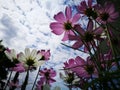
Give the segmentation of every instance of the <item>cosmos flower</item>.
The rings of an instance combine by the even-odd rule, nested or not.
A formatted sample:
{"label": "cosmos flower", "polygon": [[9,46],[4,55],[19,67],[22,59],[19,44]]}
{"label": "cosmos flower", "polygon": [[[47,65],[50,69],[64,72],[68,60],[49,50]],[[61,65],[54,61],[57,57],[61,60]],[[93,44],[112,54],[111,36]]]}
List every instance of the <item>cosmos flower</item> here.
{"label": "cosmos flower", "polygon": [[56,80],[52,78],[56,76],[56,72],[52,69],[54,68],[47,69],[46,67],[44,70],[40,70],[39,74],[44,82],[45,84],[49,84],[50,86],[50,83],[56,82]]}
{"label": "cosmos flower", "polygon": [[[75,73],[70,70],[66,70],[65,73],[66,74],[60,73],[60,77],[68,86],[68,87],[72,87],[75,85],[78,84],[79,84],[80,78],[76,75],[75,74]],[[70,86],[68,85],[73,85],[73,86]]]}
{"label": "cosmos flower", "polygon": [[93,5],[92,2],[94,0],[88,0],[88,2],[87,2],[84,0],[81,2],[80,3],[77,7],[78,12],[89,17],[91,17],[95,19],[97,18],[97,14],[95,10],[95,8],[97,4]]}
{"label": "cosmos flower", "polygon": [[37,52],[40,53],[42,56],[41,60],[49,60],[50,58],[50,54],[51,56],[50,51],[51,50],[44,51],[46,50],[41,50]]}
{"label": "cosmos flower", "polygon": [[18,55],[14,49],[8,49],[4,51],[6,52],[5,53],[8,58],[12,61],[13,64],[14,62],[14,66],[10,68],[10,70],[18,72],[20,72],[20,73],[25,71],[25,69],[22,63],[20,63],[20,61],[18,59]]}
{"label": "cosmos flower", "polygon": [[98,16],[97,21],[103,24],[104,24],[108,23],[113,22],[118,18],[119,14],[119,13],[115,11],[115,8],[113,3],[107,2],[106,2],[104,6],[100,6],[98,10]]}
{"label": "cosmos flower", "polygon": [[42,61],[38,61],[41,59],[42,55],[37,53],[37,50],[33,49],[30,53],[30,49],[29,48],[25,48],[25,53],[22,52],[20,53],[18,58],[21,63],[23,63],[24,67],[27,69],[31,69],[36,68],[44,63],[45,61],[40,60]]}
{"label": "cosmos flower", "polygon": [[[77,31],[78,35],[69,35],[69,40],[76,41],[72,46],[75,50],[76,49],[80,48],[84,45],[86,44],[90,46],[90,42],[93,42],[96,38],[96,40],[100,40],[100,37],[102,33],[103,29],[100,27],[99,27],[95,29],[93,29],[93,23],[91,19],[88,23],[87,28],[85,31],[83,28],[82,29],[80,25],[76,25],[74,29]],[[84,47],[84,50],[87,51],[88,51],[88,49],[85,45]]]}
{"label": "cosmos flower", "polygon": [[5,52],[5,54],[12,62],[17,63],[19,62],[17,58],[18,58],[16,51],[13,49],[6,49]]}
{"label": "cosmos flower", "polygon": [[56,21],[57,22],[53,22],[50,24],[50,28],[51,28],[53,33],[57,35],[60,35],[64,33],[64,37],[63,37],[62,41],[64,41],[68,40],[68,36],[69,34],[73,35],[74,34],[72,30],[74,26],[80,18],[80,15],[79,14],[75,14],[72,18],[72,12],[71,7],[66,7],[65,11],[65,15],[64,16],[63,12],[59,12],[58,14],[54,16],[54,18]]}
{"label": "cosmos flower", "polygon": [[76,64],[76,68],[72,69],[71,70],[77,74],[79,76],[83,78],[86,78],[87,79],[94,75],[97,76],[98,73],[94,64],[90,59],[90,57],[87,58],[87,60],[85,60],[82,58],[78,56],[77,56],[75,60]]}

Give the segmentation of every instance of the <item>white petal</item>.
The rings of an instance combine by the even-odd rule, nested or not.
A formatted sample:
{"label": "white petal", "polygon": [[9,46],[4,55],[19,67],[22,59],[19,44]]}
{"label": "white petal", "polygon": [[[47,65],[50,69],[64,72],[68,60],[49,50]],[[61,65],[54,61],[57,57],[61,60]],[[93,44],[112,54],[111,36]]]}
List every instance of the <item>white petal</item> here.
{"label": "white petal", "polygon": [[29,48],[25,48],[25,55],[27,59],[30,55],[30,49]]}
{"label": "white petal", "polygon": [[12,56],[11,56],[10,52],[6,51],[5,50],[5,55],[11,60],[12,60]]}
{"label": "white petal", "polygon": [[37,50],[33,49],[30,55],[31,58],[34,59],[35,59],[37,54]]}

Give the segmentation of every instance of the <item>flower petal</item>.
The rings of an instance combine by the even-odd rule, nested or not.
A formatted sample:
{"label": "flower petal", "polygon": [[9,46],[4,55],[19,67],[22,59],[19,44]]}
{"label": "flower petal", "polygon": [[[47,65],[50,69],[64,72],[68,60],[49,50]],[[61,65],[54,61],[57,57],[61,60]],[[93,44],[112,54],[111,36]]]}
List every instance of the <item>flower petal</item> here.
{"label": "flower petal", "polygon": [[53,31],[52,32],[57,35],[61,35],[64,31],[64,27],[63,24],[55,22],[54,22],[50,24],[50,27]]}
{"label": "flower petal", "polygon": [[56,15],[54,15],[54,19],[59,22],[62,23],[66,20],[64,15],[63,12],[60,12]]}
{"label": "flower petal", "polygon": [[72,15],[71,7],[66,7],[65,12],[66,18],[67,20],[71,19]]}
{"label": "flower petal", "polygon": [[30,49],[29,48],[25,48],[25,56],[28,57],[30,56]]}
{"label": "flower petal", "polygon": [[80,14],[75,14],[72,19],[72,23],[76,23],[80,18]]}
{"label": "flower petal", "polygon": [[91,20],[89,20],[87,27],[88,32],[89,31],[92,31],[93,29],[93,21]]}

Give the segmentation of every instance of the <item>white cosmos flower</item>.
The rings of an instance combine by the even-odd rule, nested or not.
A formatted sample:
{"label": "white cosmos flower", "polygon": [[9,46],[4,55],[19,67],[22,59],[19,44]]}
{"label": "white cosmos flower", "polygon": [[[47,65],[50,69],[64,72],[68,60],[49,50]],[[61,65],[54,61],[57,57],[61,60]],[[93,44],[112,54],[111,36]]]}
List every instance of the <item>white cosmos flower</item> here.
{"label": "white cosmos flower", "polygon": [[30,49],[29,48],[25,48],[25,52],[23,53],[22,51],[18,56],[19,61],[23,63],[26,69],[33,67],[37,67],[43,64],[45,61],[40,61],[40,60],[42,57],[42,55],[37,53],[37,50],[33,49],[30,53]]}
{"label": "white cosmos flower", "polygon": [[4,54],[5,52],[5,54],[8,58],[9,59],[12,61],[17,60],[17,55],[15,50],[13,49],[9,50],[11,49],[6,49],[8,50],[5,50]]}

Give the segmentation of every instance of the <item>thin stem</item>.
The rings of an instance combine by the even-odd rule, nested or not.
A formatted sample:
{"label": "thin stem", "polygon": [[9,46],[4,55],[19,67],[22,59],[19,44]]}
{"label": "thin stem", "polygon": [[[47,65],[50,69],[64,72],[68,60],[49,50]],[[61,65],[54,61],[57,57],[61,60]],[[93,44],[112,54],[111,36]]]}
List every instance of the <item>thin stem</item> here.
{"label": "thin stem", "polygon": [[11,70],[9,77],[5,86],[3,90],[7,90],[6,89],[11,78],[13,70],[12,72]]}
{"label": "thin stem", "polygon": [[39,67],[35,80],[33,84],[32,89],[33,90],[37,80],[39,73],[40,67]]}
{"label": "thin stem", "polygon": [[116,54],[112,44],[110,33],[108,29],[108,26],[106,24],[106,32],[108,37],[109,43],[110,41],[110,46],[112,50],[112,52],[115,58],[116,63],[118,68],[120,68],[118,61],[116,60],[117,58],[116,59]]}
{"label": "thin stem", "polygon": [[[63,43],[60,43],[65,46],[73,49],[74,48]],[[86,53],[88,53],[79,49],[75,49],[82,52]]]}
{"label": "thin stem", "polygon": [[[16,83],[18,79],[19,75],[19,72],[16,72],[16,73],[13,80],[12,79],[13,83]],[[11,90],[13,90],[17,87],[14,86],[13,85],[10,89]]]}
{"label": "thin stem", "polygon": [[27,72],[24,83],[23,84],[21,88],[21,90],[25,90],[28,83],[29,74],[29,70],[28,68]]}

